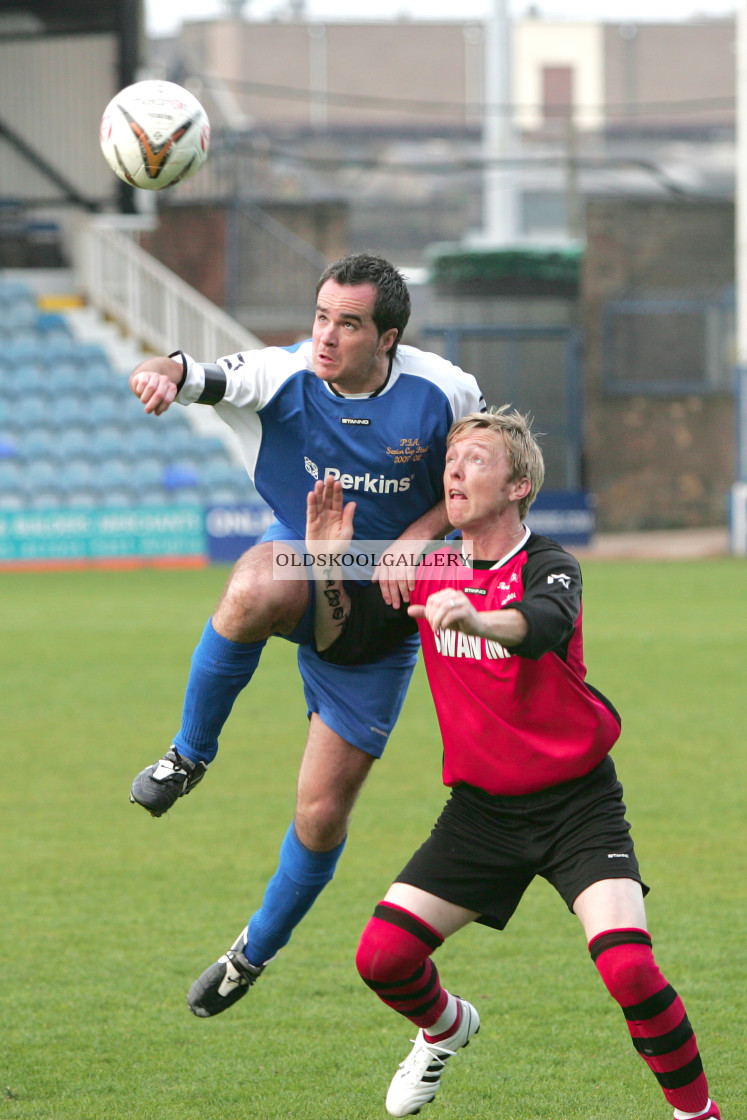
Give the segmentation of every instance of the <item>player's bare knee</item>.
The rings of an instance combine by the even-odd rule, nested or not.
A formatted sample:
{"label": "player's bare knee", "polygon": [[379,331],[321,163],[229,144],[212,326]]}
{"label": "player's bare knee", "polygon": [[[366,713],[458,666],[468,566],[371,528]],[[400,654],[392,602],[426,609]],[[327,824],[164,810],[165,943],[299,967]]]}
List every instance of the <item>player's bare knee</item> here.
{"label": "player's bare knee", "polygon": [[255,547],[241,557],[233,569],[214,614],[214,625],[221,634],[235,641],[251,641],[260,640],[274,634],[288,634],[299,624],[308,603],[309,592],[307,582],[276,579],[273,567],[272,545],[264,544]]}
{"label": "player's bare knee", "polygon": [[343,806],[333,797],[320,797],[297,805],[295,819],[296,833],[303,844],[312,850],[323,851],[330,850],[343,842],[347,832],[350,814],[347,806]]}

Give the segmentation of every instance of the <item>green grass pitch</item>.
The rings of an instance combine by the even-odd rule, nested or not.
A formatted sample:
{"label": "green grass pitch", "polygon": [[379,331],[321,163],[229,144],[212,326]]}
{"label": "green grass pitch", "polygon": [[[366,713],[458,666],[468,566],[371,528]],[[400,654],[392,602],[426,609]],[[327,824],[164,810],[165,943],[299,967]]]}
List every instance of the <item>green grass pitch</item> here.
{"label": "green grass pitch", "polygon": [[[253,688],[243,694],[223,737],[221,753],[202,786],[159,821],[127,802],[133,774],[162,754],[176,728],[190,654],[227,573],[221,568],[195,571],[8,573],[1,576],[0,655],[4,757],[0,785],[0,1120],[383,1120],[388,1080],[410,1047],[411,1027],[378,1002],[358,979],[353,960],[360,930],[402,863],[427,833],[445,798],[439,775],[440,749],[427,686],[420,667],[390,747],[362,793],[339,874],[257,987],[235,1008],[211,1021],[191,1017],[184,998],[192,979],[228,946],[257,904],[292,811],[295,778],[305,733],[305,711],[292,646],[270,642]],[[745,1044],[745,689],[747,657],[747,565],[728,559],[690,562],[587,562],[585,566],[586,657],[590,682],[607,693],[623,714],[623,737],[614,752],[645,877],[652,887],[647,909],[658,962],[685,1000],[724,1119],[747,1116],[747,1048]],[[421,1113],[438,1120],[654,1120],[672,1113],[630,1044],[621,1014],[606,993],[587,955],[580,927],[545,883],[537,882],[503,935],[472,926],[436,954],[445,984],[478,1005],[483,1023],[480,1035],[447,1071],[438,1098]]]}

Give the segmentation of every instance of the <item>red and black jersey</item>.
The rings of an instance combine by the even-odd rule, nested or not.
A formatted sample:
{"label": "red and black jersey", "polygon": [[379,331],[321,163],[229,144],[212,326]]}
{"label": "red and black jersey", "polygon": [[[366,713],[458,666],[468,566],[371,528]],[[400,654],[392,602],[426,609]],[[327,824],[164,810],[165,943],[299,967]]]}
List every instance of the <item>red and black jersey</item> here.
{"label": "red and black jersey", "polygon": [[[468,595],[479,612],[518,608],[530,625],[525,641],[509,650],[494,641],[449,630],[434,633],[425,621],[419,627],[426,667],[444,743],[443,779],[446,785],[468,783],[492,794],[517,795],[536,791],[585,775],[597,766],[619,738],[620,720],[611,704],[586,683],[582,635],[581,573],[576,559],[550,539],[530,534],[516,550],[486,570],[474,570],[468,582],[443,576],[438,588],[452,586]],[[413,603],[424,603],[437,584],[420,578],[412,595]]]}
{"label": "red and black jersey", "polygon": [[[582,581],[578,561],[555,541],[527,532],[522,542],[508,555],[487,568],[475,568],[467,579],[449,574],[450,565],[438,566],[438,552],[421,567],[411,602],[424,603],[432,592],[450,587],[468,594],[478,612],[515,608],[525,616],[529,629],[524,641],[508,650],[498,643],[449,629],[434,633],[425,621],[419,627],[426,667],[441,730],[444,748],[443,777],[445,785],[470,784],[491,794],[516,795],[534,792],[587,774],[609,753],[620,734],[620,719],[611,703],[586,682],[582,635]],[[385,606],[377,587],[360,593],[351,588],[351,612],[345,632],[322,657],[342,663],[371,657],[415,625],[404,615]]]}

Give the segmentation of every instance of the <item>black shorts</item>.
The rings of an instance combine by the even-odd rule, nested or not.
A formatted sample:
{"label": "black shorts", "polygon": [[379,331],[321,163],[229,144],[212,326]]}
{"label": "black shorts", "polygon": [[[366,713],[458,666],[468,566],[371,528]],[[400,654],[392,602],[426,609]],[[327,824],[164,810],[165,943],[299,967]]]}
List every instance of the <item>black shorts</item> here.
{"label": "black shorts", "polygon": [[473,786],[456,785],[429,838],[406,865],[395,881],[412,885],[459,906],[478,912],[483,924],[503,930],[535,875],[542,876],[557,890],[571,911],[577,895],[595,882],[611,878],[628,878],[640,882],[645,895],[649,890],[642,882],[619,783],[612,760],[608,757],[588,775],[535,793],[517,796],[493,796]]}

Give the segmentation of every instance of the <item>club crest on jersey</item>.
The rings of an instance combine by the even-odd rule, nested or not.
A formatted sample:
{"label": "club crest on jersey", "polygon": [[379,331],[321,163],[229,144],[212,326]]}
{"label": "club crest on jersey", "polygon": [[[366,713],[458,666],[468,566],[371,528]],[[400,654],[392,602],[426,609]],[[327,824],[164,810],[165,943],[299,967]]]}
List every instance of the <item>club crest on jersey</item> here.
{"label": "club crest on jersey", "polygon": [[405,438],[399,440],[399,446],[394,448],[387,446],[387,454],[393,457],[394,463],[404,463],[419,462],[428,451],[430,446],[423,447],[417,438]]}

